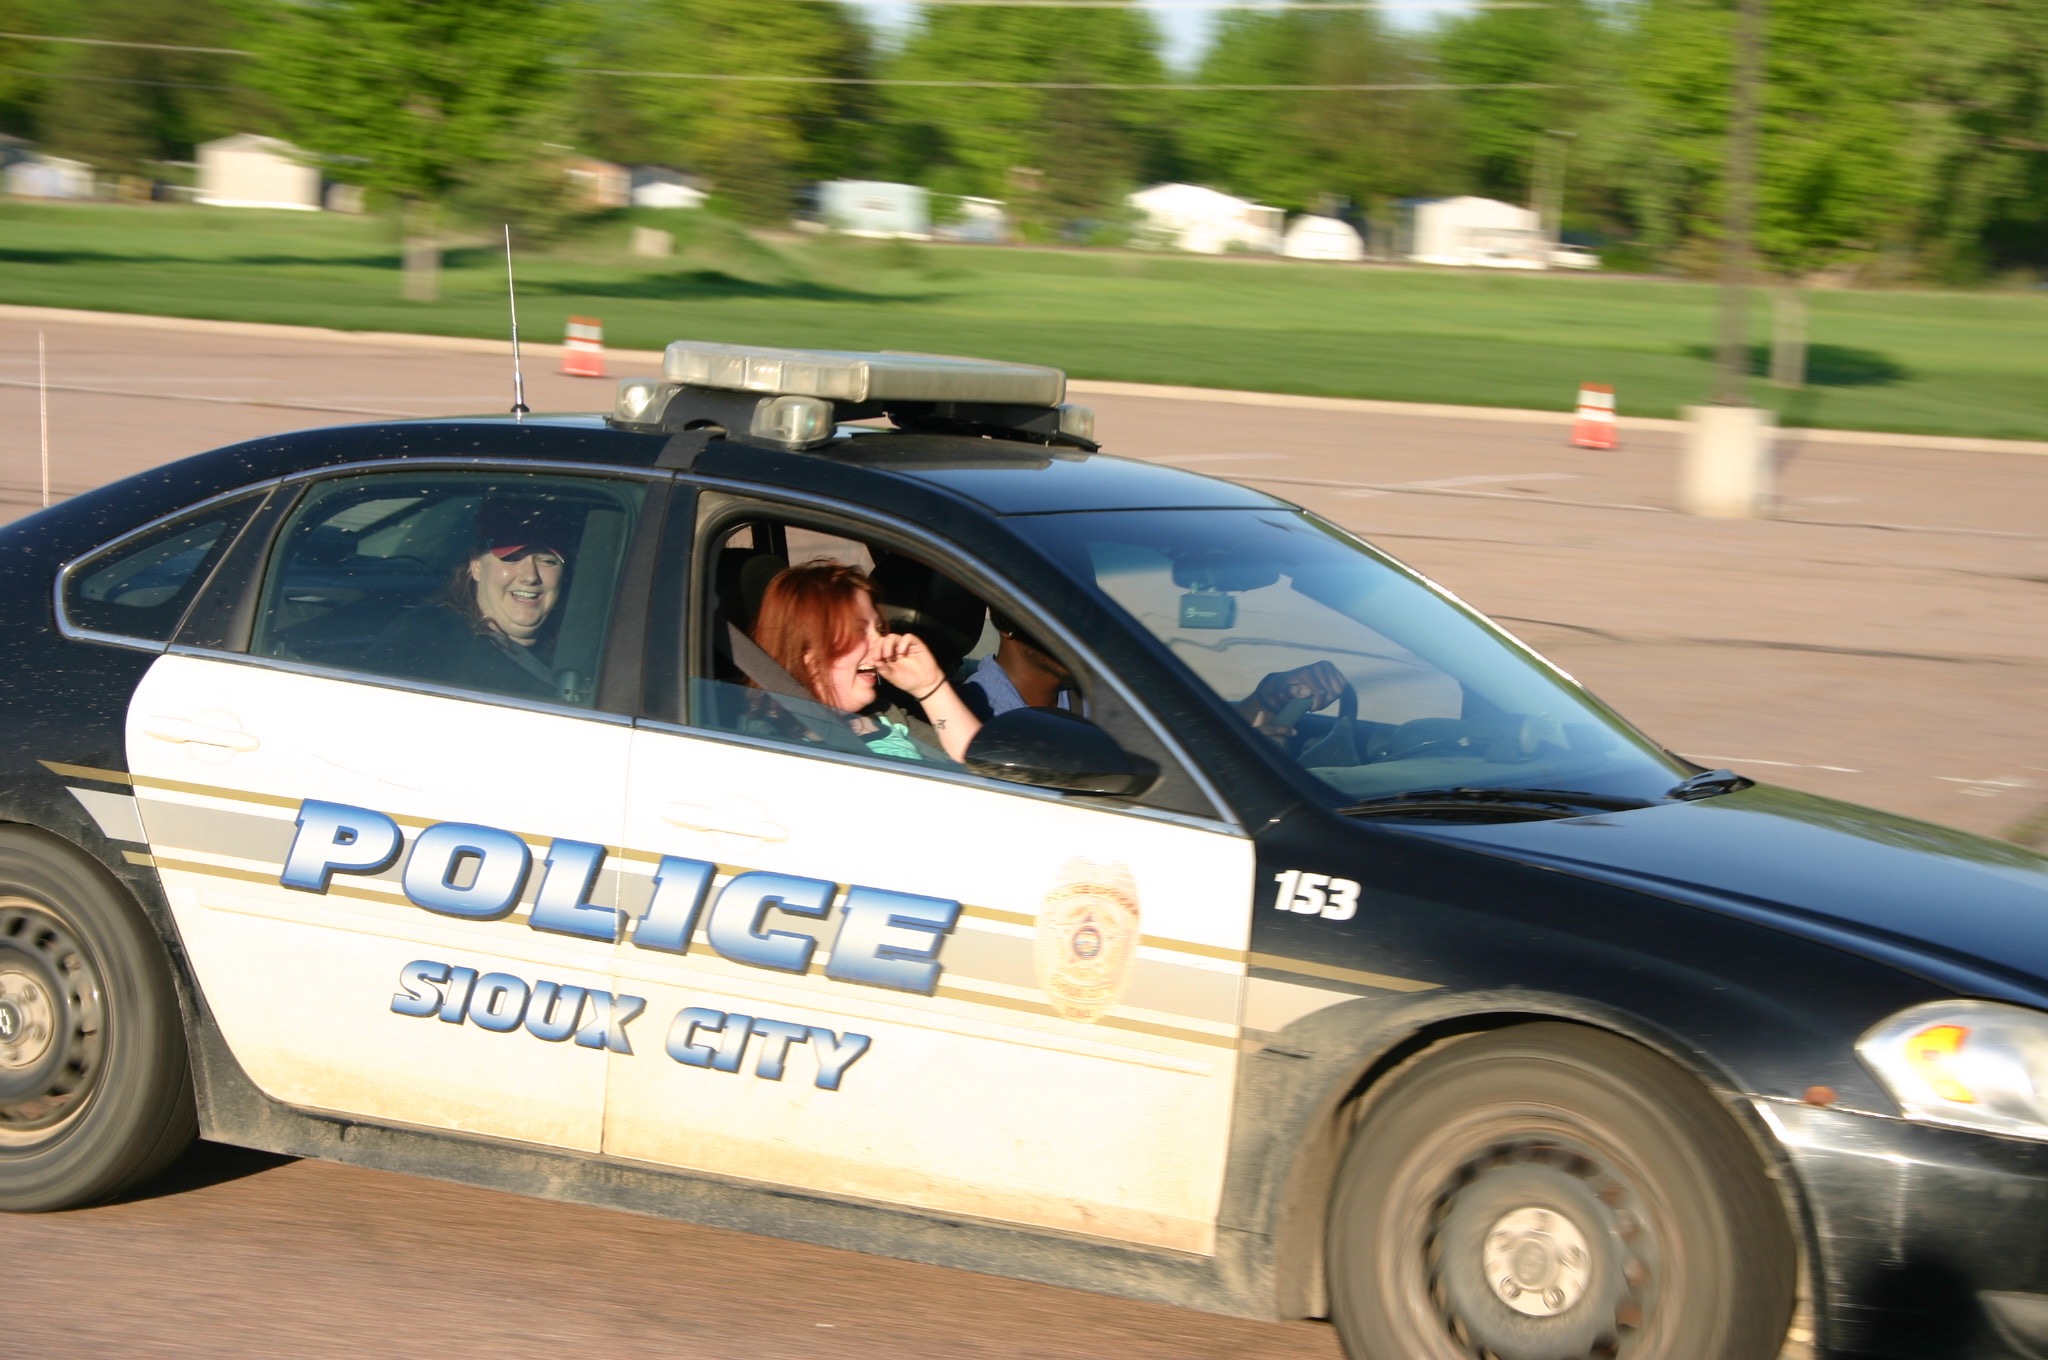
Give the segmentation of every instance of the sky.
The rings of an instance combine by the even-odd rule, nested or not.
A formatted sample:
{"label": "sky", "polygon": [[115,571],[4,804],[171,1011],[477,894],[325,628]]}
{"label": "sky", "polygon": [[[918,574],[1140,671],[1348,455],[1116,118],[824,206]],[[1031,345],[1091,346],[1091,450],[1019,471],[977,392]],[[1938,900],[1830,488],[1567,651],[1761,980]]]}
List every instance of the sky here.
{"label": "sky", "polygon": [[[1192,70],[1202,54],[1217,11],[1194,7],[1185,0],[1141,0],[1156,15],[1166,39],[1165,55],[1170,63],[1185,70]],[[1466,7],[1460,0],[1415,0],[1405,4],[1395,0],[1384,17],[1396,27],[1420,27],[1438,15],[1459,12]],[[885,29],[901,29],[913,19],[914,6],[904,0],[845,0]]]}

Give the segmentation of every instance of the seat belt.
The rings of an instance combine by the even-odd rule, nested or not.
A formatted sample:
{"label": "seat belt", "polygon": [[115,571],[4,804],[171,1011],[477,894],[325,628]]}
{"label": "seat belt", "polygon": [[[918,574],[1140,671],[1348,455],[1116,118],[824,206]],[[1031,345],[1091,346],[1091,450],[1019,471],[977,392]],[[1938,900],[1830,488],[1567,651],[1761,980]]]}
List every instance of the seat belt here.
{"label": "seat belt", "polygon": [[784,706],[783,710],[798,721],[810,735],[823,744],[840,750],[866,752],[866,746],[844,721],[828,723],[819,721],[818,715],[803,710],[820,708],[817,699],[735,624],[727,622],[728,641],[734,665],[758,687],[766,692],[799,701],[800,706]]}

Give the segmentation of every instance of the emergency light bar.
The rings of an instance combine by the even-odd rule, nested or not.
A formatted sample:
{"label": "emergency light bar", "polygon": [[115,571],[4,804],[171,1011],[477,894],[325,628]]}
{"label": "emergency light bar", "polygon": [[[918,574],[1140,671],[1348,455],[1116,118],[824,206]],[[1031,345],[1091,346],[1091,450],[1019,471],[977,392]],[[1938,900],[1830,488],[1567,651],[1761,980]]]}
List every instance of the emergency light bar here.
{"label": "emergency light bar", "polygon": [[801,396],[856,403],[897,401],[975,403],[1052,407],[1064,399],[1066,380],[1061,370],[1030,365],[937,356],[748,347],[679,340],[666,347],[663,378],[681,385],[781,396]]}
{"label": "emergency light bar", "polygon": [[678,340],[665,349],[662,379],[626,379],[619,386],[612,422],[625,428],[687,430],[713,427],[737,437],[794,450],[814,448],[839,438],[838,423],[886,415],[898,428],[915,432],[993,435],[1094,448],[1094,417],[1088,408],[1065,403],[1066,374],[1054,368],[947,356],[782,349]]}

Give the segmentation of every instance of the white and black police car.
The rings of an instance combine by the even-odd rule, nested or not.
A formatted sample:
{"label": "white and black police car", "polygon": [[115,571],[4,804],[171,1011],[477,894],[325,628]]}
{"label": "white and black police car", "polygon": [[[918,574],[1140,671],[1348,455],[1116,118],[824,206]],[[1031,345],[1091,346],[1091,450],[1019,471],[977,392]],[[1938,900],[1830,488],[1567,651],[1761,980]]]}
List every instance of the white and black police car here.
{"label": "white and black police car", "polygon": [[[1057,370],[964,360],[680,344],[605,417],[437,420],[306,431],[212,451],[74,498],[0,533],[0,1209],[51,1210],[119,1195],[165,1167],[195,1135],[1257,1317],[1333,1316],[1352,1356],[1769,1360],[1803,1308],[1822,1354],[2048,1355],[2048,862],[2019,848],[1694,767],[1657,746],[1565,675],[1429,581],[1313,515],[1237,484],[1102,455]],[[904,729],[886,750],[756,646],[755,612],[780,571],[821,557],[869,572],[889,619],[965,682],[1015,643],[1058,679],[1059,705],[996,712],[955,762]]]}

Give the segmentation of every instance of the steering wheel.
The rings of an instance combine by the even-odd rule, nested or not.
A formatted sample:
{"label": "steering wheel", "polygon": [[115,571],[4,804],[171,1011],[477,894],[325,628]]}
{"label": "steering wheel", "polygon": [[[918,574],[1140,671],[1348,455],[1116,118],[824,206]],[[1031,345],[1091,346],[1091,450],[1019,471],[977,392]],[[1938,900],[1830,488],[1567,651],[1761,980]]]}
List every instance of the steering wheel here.
{"label": "steering wheel", "polygon": [[[1300,764],[1310,767],[1322,765],[1348,766],[1366,763],[1366,755],[1357,742],[1355,726],[1358,702],[1355,686],[1346,681],[1335,699],[1336,713],[1330,730],[1313,741],[1304,741],[1296,727],[1296,735],[1289,743],[1290,752]],[[1292,701],[1279,719],[1293,728],[1306,713],[1307,699]],[[1303,706],[1300,713],[1293,712],[1296,703]]]}

